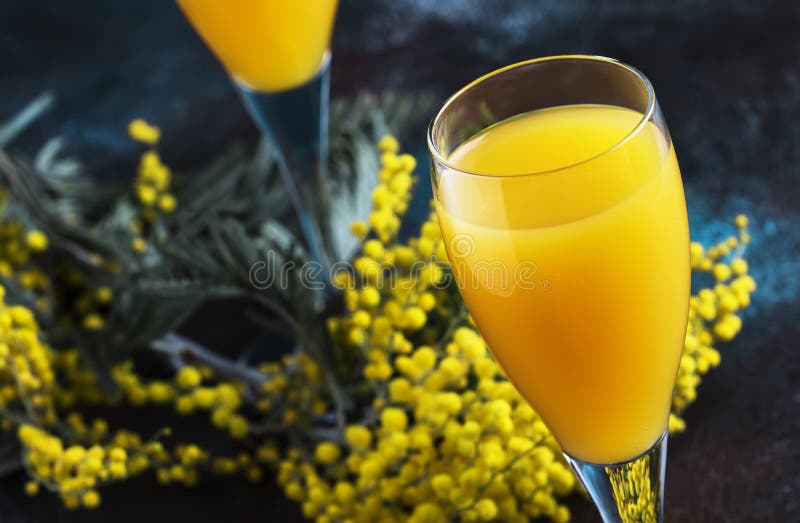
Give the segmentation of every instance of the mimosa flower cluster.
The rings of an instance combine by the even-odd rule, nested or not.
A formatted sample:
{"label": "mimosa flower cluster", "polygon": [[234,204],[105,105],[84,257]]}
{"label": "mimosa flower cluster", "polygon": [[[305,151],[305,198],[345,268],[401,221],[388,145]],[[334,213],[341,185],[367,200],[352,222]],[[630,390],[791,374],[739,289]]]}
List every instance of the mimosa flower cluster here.
{"label": "mimosa flower cluster", "polygon": [[721,356],[715,345],[732,340],[742,328],[742,320],[739,313],[751,304],[751,295],[756,289],[756,282],[748,273],[748,263],[743,256],[751,238],[747,230],[748,220],[745,215],[739,215],[733,220],[738,233],[708,248],[696,242],[691,242],[690,251],[693,278],[709,283],[691,297],[687,333],[673,397],[673,412],[670,418],[670,432],[679,432],[685,430],[685,423],[679,416],[695,399],[702,376],[721,363]]}
{"label": "mimosa flower cluster", "polygon": [[[369,215],[351,225],[351,232],[362,242],[350,270],[335,274],[332,284],[340,290],[340,313],[323,317],[328,335],[323,355],[300,348],[277,361],[244,367],[194,348],[191,360],[182,358],[185,341],[153,340],[149,349],[170,357],[174,372],[166,377],[144,375],[134,361],[117,362],[111,376],[121,395],[113,397],[103,388],[82,347],[48,345],[48,329],[75,329],[93,335],[111,328],[111,311],[117,296],[108,284],[124,263],[138,264],[157,253],[164,223],[179,211],[180,192],[173,194],[171,174],[154,149],[160,137],[159,129],[137,119],[128,130],[133,137],[151,147],[143,154],[131,193],[130,260],[98,260],[94,267],[103,277],[94,279],[65,261],[48,259],[50,238],[12,217],[0,217],[0,277],[12,287],[26,289],[35,299],[26,306],[8,304],[9,298],[0,300],[0,427],[21,445],[21,461],[30,477],[25,492],[53,491],[70,508],[95,508],[101,503],[102,487],[150,471],[160,484],[193,486],[206,474],[240,474],[256,483],[273,473],[288,498],[297,501],[304,516],[318,523],[488,521],[523,522],[541,516],[560,523],[571,519],[563,498],[580,487],[544,423],[506,378],[473,324],[454,285],[446,286],[449,267],[435,214],[430,214],[412,239],[398,235],[414,189],[416,162],[410,154],[400,154],[398,140],[387,135],[377,144],[381,165]],[[669,421],[670,433],[686,429],[680,414],[695,400],[701,377],[720,362],[719,344],[735,337],[741,327],[740,312],[748,306],[755,286],[743,254],[749,241],[746,216],[735,219],[738,234],[712,247],[691,244],[693,274],[709,284],[692,295],[686,341]],[[147,436],[89,414],[100,409],[148,409],[174,413],[176,429],[187,415],[199,418],[234,451],[223,455],[192,441],[177,441],[170,426]],[[328,373],[334,368],[348,401],[338,400]]]}
{"label": "mimosa flower cluster", "polygon": [[[100,489],[104,486],[151,470],[160,484],[196,485],[201,471],[226,475],[240,473],[255,483],[262,480],[265,467],[273,469],[279,456],[277,445],[266,439],[257,446],[230,456],[214,455],[193,443],[175,443],[168,448],[160,441],[171,434],[167,427],[146,440],[141,435],[126,429],[111,430],[107,421],[101,418],[87,420],[78,409],[100,404],[109,407],[121,407],[98,389],[92,374],[75,349],[57,353],[37,339],[38,326],[27,309],[0,303],[0,317],[13,316],[8,329],[2,333],[3,347],[14,347],[6,356],[16,363],[0,376],[3,394],[2,407],[3,430],[14,430],[23,450],[22,461],[31,478],[24,488],[29,495],[36,495],[43,488],[58,494],[68,508],[96,508],[101,502]],[[209,412],[210,425],[222,430],[235,440],[242,440],[249,434],[249,423],[239,412],[243,404],[240,384],[213,381],[213,371],[208,368],[182,367],[172,380],[144,380],[132,372],[131,364],[127,363],[115,367],[115,378],[124,390],[125,400],[135,408],[172,406],[178,416],[201,411]]]}
{"label": "mimosa flower cluster", "polygon": [[[131,224],[132,229],[136,234],[131,242],[131,246],[134,251],[141,253],[147,249],[147,242],[143,239],[147,229],[152,225],[158,214],[169,213],[173,212],[178,204],[175,198],[169,191],[171,182],[171,171],[161,160],[155,149],[150,149],[141,156],[134,186],[137,200],[141,205],[138,216]],[[141,119],[135,119],[129,125],[129,134],[135,139],[154,147],[158,144],[160,137],[160,130]]]}

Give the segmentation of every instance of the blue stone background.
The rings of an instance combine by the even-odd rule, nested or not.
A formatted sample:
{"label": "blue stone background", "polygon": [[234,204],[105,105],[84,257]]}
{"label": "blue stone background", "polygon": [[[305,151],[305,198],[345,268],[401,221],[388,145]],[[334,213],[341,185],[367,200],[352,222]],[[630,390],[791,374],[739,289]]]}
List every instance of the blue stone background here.
{"label": "blue stone background", "polygon": [[[350,96],[362,90],[435,90],[442,98],[473,78],[499,66],[535,56],[565,53],[605,54],[636,65],[652,80],[675,142],[684,177],[693,237],[704,242],[717,241],[731,232],[730,218],[741,211],[750,215],[753,240],[747,256],[759,286],[740,337],[722,348],[723,364],[704,379],[698,401],[687,411],[688,432],[670,441],[666,522],[711,522],[800,521],[800,301],[800,207],[800,3],[795,1],[689,0],[625,0],[606,2],[583,0],[343,0],[334,35],[333,96]],[[126,122],[139,115],[159,124],[165,133],[163,149],[167,162],[181,170],[204,165],[227,143],[256,141],[257,134],[224,73],[169,0],[89,0],[1,0],[0,5],[0,121],[8,117],[45,88],[55,91],[58,105],[13,145],[16,152],[32,154],[48,138],[59,134],[67,140],[69,154],[79,157],[98,178],[132,177],[138,150],[125,135]],[[298,510],[272,487],[209,477],[195,489],[157,487],[149,476],[103,490],[104,506],[92,513],[69,513],[50,497],[27,498],[22,494],[23,476],[19,474],[0,480],[0,523],[142,521],[300,521]],[[588,503],[577,496],[571,503],[575,521],[600,521]],[[404,137],[404,146],[425,162],[424,135],[420,132]],[[422,220],[430,191],[424,178],[416,194],[415,219]],[[229,314],[213,334],[222,341],[235,330],[235,314]]]}

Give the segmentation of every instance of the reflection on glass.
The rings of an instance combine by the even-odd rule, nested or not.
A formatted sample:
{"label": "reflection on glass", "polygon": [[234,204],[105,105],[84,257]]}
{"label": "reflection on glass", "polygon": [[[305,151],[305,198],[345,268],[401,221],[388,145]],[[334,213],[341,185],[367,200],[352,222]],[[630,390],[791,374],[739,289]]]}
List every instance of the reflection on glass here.
{"label": "reflection on glass", "polygon": [[[566,56],[529,61],[502,69],[478,79],[449,99],[433,120],[428,134],[436,208],[455,277],[476,324],[510,379],[548,424],[606,521],[657,521],[660,516],[663,463],[662,455],[671,397],[685,333],[690,281],[688,224],[681,178],[672,143],[649,81],[637,70],[608,58]],[[617,496],[632,479],[637,479],[635,502]],[[651,516],[635,517],[638,499]],[[619,470],[629,472],[621,482]]]}

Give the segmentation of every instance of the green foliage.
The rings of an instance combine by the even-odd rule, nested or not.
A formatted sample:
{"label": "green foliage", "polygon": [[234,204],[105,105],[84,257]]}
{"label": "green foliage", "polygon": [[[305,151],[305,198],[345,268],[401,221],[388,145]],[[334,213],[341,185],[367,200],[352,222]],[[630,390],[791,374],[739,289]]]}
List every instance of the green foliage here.
{"label": "green foliage", "polygon": [[[297,231],[281,224],[293,222],[269,143],[263,142],[253,150],[236,144],[199,173],[173,176],[172,195],[180,203],[173,212],[159,214],[147,224],[143,237],[148,250],[140,254],[130,247],[135,235],[131,226],[139,220],[141,211],[126,179],[114,184],[95,183],[76,160],[60,158],[64,143],[56,138],[45,145],[32,162],[0,152],[0,173],[11,194],[3,216],[44,232],[49,240],[50,269],[63,262],[75,267],[84,278],[84,287],[108,286],[115,297],[105,318],[105,328],[75,333],[75,329],[59,329],[55,309],[44,311],[42,323],[52,328],[58,346],[80,346],[109,393],[115,390],[110,367],[151,341],[177,328],[203,303],[225,297],[251,298],[258,318],[313,346],[322,344],[322,322],[308,315],[320,315],[319,297],[303,288],[295,276],[285,288],[277,285],[261,290],[253,287],[248,277],[253,262],[265,259],[279,265],[293,259],[299,266],[308,259]],[[355,250],[357,241],[348,233],[349,223],[366,216],[378,166],[373,145],[388,128],[401,131],[418,122],[431,106],[431,97],[404,97],[388,94],[379,97],[364,94],[351,101],[334,101],[331,110],[330,164],[331,230],[341,232],[333,238],[336,252],[330,257]],[[53,102],[50,95],[43,95],[20,113],[0,134],[7,144]],[[19,303],[33,304],[36,299],[13,282],[6,282],[9,288],[18,290]],[[320,325],[316,332],[308,332],[307,325]]]}

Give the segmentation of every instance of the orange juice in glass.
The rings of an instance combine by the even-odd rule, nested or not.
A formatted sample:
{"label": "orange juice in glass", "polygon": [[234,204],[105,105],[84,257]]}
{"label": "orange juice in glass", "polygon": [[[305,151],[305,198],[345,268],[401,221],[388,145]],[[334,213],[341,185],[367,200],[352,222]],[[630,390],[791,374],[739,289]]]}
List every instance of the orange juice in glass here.
{"label": "orange juice in glass", "polygon": [[233,77],[256,91],[269,92],[280,91],[296,87],[310,80],[319,70],[328,51],[338,0],[176,0],[180,7],[195,28]]}
{"label": "orange juice in glass", "polygon": [[[690,282],[688,222],[681,179],[674,149],[648,80],[635,69],[601,57],[565,56],[530,61],[505,68],[476,80],[448,100],[433,120],[429,133],[436,209],[455,279],[480,332],[513,383],[547,423],[606,521],[657,521],[661,516],[661,480],[665,458],[664,436],[686,328]],[[637,492],[637,499],[622,499],[620,492]],[[632,502],[642,518],[630,519]]]}
{"label": "orange juice in glass", "polygon": [[286,192],[295,212],[298,231],[313,259],[327,267],[336,247],[328,230],[327,179],[329,70],[330,59],[329,46],[339,0],[176,0],[180,8],[200,36],[221,62],[234,82],[256,124],[273,145]]}

